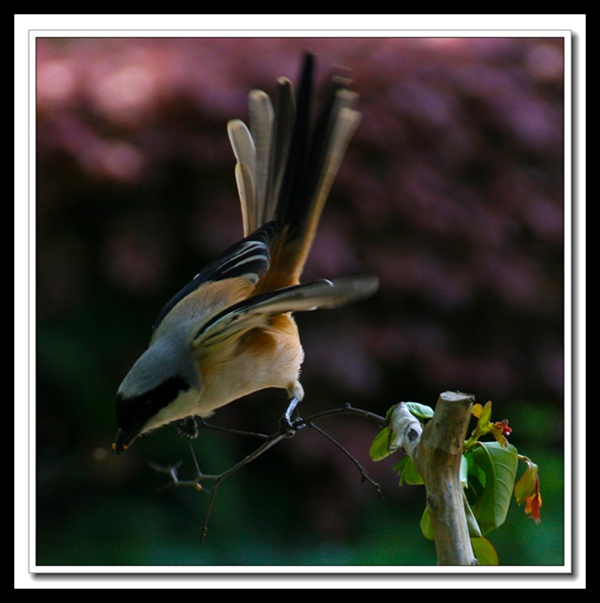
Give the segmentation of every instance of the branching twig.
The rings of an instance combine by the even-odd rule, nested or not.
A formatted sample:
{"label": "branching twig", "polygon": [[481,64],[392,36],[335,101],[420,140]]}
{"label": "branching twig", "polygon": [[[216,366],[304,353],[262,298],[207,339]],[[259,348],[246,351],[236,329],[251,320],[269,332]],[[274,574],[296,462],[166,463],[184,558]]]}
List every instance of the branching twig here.
{"label": "branching twig", "polygon": [[[210,425],[201,419],[202,427],[227,431],[232,433],[260,438],[265,440],[262,445],[223,473],[216,475],[203,474],[200,469],[192,446],[190,445],[196,469],[196,476],[190,480],[181,480],[178,475],[178,470],[182,464],[182,460],[171,466],[163,467],[150,462],[150,466],[156,471],[170,475],[172,482],[162,487],[161,489],[171,486],[191,486],[198,490],[203,490],[210,494],[208,505],[201,531],[200,544],[202,544],[207,532],[209,519],[219,486],[226,479],[243,467],[255,460],[280,441],[290,437],[290,432],[278,432],[268,436],[263,434],[229,429]],[[306,427],[311,427],[315,429],[341,450],[355,465],[361,474],[362,480],[370,482],[381,495],[380,487],[367,473],[360,463],[339,442],[315,425],[315,422],[324,418],[339,415],[356,415],[373,421],[381,426],[385,424],[385,418],[370,412],[352,407],[348,404],[342,408],[321,412],[306,419],[298,418],[291,423],[294,430],[291,434]],[[201,484],[205,481],[215,482],[212,492],[205,489]]]}
{"label": "branching twig", "polygon": [[198,469],[198,475],[192,480],[180,480],[178,474],[178,469],[182,466],[183,462],[182,459],[173,465],[165,467],[159,465],[151,462],[149,462],[149,466],[157,472],[169,474],[172,479],[172,482],[164,485],[157,490],[160,491],[172,486],[191,486],[197,488],[202,477],[202,476]]}
{"label": "branching twig", "polygon": [[201,479],[206,479],[210,480],[214,479],[214,487],[208,505],[203,525],[201,530],[200,545],[202,544],[208,530],[208,524],[209,518],[218,488],[221,482],[241,468],[256,459],[269,449],[287,436],[286,434],[277,434],[264,443],[252,453],[247,456],[242,460],[228,470],[217,476],[202,476]]}

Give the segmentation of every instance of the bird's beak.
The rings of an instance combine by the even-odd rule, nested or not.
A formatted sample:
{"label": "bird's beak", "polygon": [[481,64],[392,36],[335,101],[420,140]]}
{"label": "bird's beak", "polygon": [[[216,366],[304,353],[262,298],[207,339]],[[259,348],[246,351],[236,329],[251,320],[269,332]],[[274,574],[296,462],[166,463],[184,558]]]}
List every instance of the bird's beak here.
{"label": "bird's beak", "polygon": [[141,429],[137,428],[127,431],[119,428],[114,442],[112,448],[119,454],[124,451],[130,446],[140,433]]}

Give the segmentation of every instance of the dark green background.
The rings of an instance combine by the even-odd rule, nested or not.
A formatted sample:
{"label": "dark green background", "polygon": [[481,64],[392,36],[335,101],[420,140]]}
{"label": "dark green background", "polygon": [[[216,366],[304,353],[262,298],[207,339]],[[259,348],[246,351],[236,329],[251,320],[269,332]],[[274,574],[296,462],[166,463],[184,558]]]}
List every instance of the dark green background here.
{"label": "dark green background", "polygon": [[[301,378],[306,392],[303,415],[350,403],[380,414],[402,399],[434,405],[440,391],[457,388],[493,402],[495,420],[509,418],[514,446],[539,464],[543,496],[542,523],[536,526],[515,503],[503,528],[489,535],[504,565],[562,565],[564,561],[563,170],[563,38],[381,39],[139,39],[37,39],[37,392],[36,548],[39,565],[435,565],[434,545],[421,536],[418,524],[424,505],[423,488],[397,485],[393,457],[375,465],[367,455],[377,427],[362,420],[339,417],[320,424],[356,457],[382,486],[383,500],[360,476],[350,461],[318,433],[308,429],[275,448],[223,484],[213,512],[205,545],[197,547],[208,495],[186,488],[156,491],[169,479],[149,468],[148,461],[169,465],[183,459],[182,477],[194,475],[189,445],[169,426],[140,441],[118,458],[110,448],[115,431],[114,395],[122,378],[147,344],[152,322],[165,302],[207,262],[242,235],[226,123],[230,118],[246,116],[246,95],[253,86],[272,92],[276,76],[295,78],[303,49],[316,51],[321,82],[333,63],[349,68],[363,117],[331,194],[305,275],[306,279],[363,273],[379,275],[382,287],[376,297],[343,309],[298,315],[306,356]],[[214,424],[271,433],[285,405],[285,393],[267,390],[217,411]],[[220,472],[244,457],[257,443],[239,436],[203,431],[193,447],[203,472]]]}

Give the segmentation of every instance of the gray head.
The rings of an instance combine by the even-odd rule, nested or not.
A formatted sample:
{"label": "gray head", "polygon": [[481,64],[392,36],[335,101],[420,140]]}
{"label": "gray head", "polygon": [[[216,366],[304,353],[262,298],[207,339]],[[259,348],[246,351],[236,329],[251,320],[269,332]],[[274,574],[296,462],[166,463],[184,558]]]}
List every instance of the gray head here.
{"label": "gray head", "polygon": [[[119,429],[113,447],[119,453],[126,449],[138,435],[182,417],[182,402],[198,398],[201,388],[201,377],[193,358],[189,344],[180,338],[171,336],[164,336],[152,344],[136,362],[120,386],[116,398],[116,415]],[[191,413],[183,411],[184,417]]]}

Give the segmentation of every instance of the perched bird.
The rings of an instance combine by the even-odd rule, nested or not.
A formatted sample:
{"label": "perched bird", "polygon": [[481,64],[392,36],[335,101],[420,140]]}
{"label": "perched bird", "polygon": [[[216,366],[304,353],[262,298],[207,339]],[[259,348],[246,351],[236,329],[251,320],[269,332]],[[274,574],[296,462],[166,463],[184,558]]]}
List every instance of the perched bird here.
{"label": "perched bird", "polygon": [[290,429],[293,410],[304,395],[298,376],[304,355],[296,323],[290,313],[324,307],[335,307],[372,295],[379,286],[375,277],[356,277],[300,283],[300,277],[313,241],[322,209],[346,148],[361,116],[352,106],[357,96],[346,88],[347,80],[332,76],[324,106],[313,125],[310,114],[314,60],[313,54],[305,53],[297,96],[288,78],[278,78],[274,107],[266,93],[254,89],[249,96],[250,129],[240,120],[229,121],[228,132],[236,159],[235,174],[241,204],[244,238],[223,253],[168,302],[156,320],[148,349],[142,354],[120,385],[116,399],[118,430],[113,448],[120,454],[139,436],[171,422],[196,416],[207,417],[215,410],[245,395],[266,388],[284,388],[290,401],[284,419]]}

